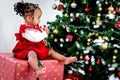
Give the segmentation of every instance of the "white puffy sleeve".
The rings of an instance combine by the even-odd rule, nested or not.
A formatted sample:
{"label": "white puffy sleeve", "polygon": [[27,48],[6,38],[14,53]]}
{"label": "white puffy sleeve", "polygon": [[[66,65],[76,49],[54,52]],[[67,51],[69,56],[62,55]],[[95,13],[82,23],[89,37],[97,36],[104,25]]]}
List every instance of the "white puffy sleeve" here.
{"label": "white puffy sleeve", "polygon": [[25,29],[25,33],[22,33],[22,36],[26,39],[33,42],[39,42],[48,36],[46,32],[44,31],[41,32],[41,31],[33,29]]}

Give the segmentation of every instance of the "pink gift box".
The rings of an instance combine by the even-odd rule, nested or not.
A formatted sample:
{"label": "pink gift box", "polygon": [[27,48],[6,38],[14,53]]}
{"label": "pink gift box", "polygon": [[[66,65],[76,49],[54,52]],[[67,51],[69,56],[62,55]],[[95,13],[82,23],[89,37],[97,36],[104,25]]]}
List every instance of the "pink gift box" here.
{"label": "pink gift box", "polygon": [[[35,76],[35,72],[31,69],[27,61],[18,59],[12,57],[12,53],[0,53],[0,80],[36,80]],[[40,76],[39,80],[63,80],[64,70],[64,63],[57,60],[49,59],[45,60],[41,60],[41,62],[46,68],[46,73]]]}

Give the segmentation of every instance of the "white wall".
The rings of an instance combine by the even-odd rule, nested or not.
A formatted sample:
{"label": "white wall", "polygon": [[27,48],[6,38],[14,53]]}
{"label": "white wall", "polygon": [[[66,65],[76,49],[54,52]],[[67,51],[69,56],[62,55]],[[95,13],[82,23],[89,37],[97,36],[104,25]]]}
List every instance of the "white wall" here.
{"label": "white wall", "polygon": [[[14,6],[13,8],[14,3],[19,2],[17,1],[22,1],[20,0],[3,0],[0,4],[0,11],[1,9],[0,14],[0,53],[2,52],[6,53],[7,52],[12,52],[12,50],[13,48],[16,43],[15,37],[14,34],[15,33],[19,31],[19,28],[20,24],[24,22],[22,17],[21,17],[14,12]],[[56,10],[53,10],[52,7],[52,5],[55,3],[53,2],[57,3],[60,1],[56,0],[24,0],[24,2],[30,2],[34,3],[39,4],[39,5],[41,8],[43,12],[43,14],[41,18],[41,25],[46,24],[47,21],[51,21],[55,20],[55,17],[57,13],[61,13]]]}

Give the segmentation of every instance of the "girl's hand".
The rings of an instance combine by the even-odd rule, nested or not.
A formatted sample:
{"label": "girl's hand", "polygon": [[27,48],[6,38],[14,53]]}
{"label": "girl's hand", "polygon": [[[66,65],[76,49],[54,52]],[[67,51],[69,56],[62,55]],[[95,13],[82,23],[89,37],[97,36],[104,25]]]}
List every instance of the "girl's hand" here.
{"label": "girl's hand", "polygon": [[46,47],[47,45],[47,41],[44,39],[43,41],[45,45]]}
{"label": "girl's hand", "polygon": [[45,25],[43,30],[48,34],[49,34],[49,30],[48,27],[47,28]]}

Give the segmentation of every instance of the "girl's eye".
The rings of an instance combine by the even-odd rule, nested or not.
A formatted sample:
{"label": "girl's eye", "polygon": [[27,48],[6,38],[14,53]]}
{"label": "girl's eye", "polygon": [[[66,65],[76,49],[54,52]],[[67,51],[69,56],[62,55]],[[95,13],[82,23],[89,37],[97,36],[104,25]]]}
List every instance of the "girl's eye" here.
{"label": "girl's eye", "polygon": [[40,19],[40,17],[37,18]]}
{"label": "girl's eye", "polygon": [[40,19],[40,17],[37,18]]}

